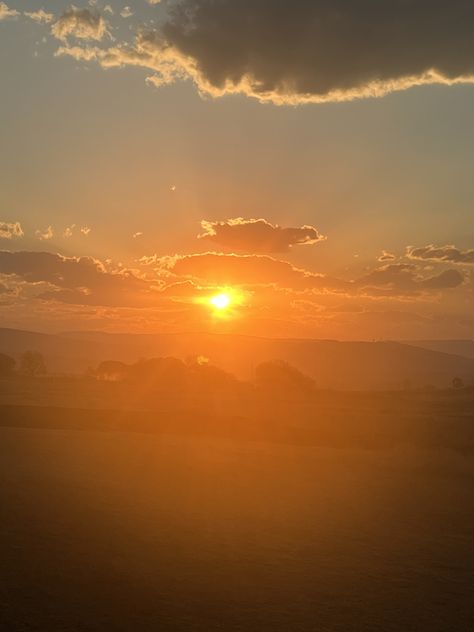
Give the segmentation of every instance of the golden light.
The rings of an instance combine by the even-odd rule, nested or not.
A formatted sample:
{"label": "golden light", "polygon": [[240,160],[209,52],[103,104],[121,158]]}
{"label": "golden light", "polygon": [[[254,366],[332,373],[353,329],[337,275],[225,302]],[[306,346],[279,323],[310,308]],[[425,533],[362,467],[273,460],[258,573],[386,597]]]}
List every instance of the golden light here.
{"label": "golden light", "polygon": [[232,301],[230,295],[226,293],[220,293],[210,298],[210,302],[213,307],[217,310],[224,310],[230,306]]}

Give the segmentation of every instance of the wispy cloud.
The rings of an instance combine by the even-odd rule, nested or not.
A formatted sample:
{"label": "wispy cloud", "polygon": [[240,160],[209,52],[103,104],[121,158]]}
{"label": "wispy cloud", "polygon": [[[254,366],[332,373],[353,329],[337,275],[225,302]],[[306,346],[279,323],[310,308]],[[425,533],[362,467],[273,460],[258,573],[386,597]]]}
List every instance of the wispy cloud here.
{"label": "wispy cloud", "polygon": [[40,9],[35,11],[25,11],[23,14],[27,17],[40,24],[47,24],[51,23],[54,19],[54,14],[47,12],[43,9]]}
{"label": "wispy cloud", "polygon": [[48,226],[46,229],[42,230],[38,229],[35,233],[36,237],[41,241],[47,241],[52,239],[54,235],[54,231],[52,227],[53,226]]}
{"label": "wispy cloud", "polygon": [[397,257],[392,253],[385,250],[383,250],[381,254],[378,258],[378,261],[381,262],[390,261],[394,261]]}
{"label": "wispy cloud", "polygon": [[20,238],[24,236],[24,233],[21,226],[20,222],[12,222],[12,223],[0,221],[0,239],[8,239],[10,240],[14,238]]}
{"label": "wispy cloud", "polygon": [[134,15],[134,11],[132,10],[130,6],[125,6],[120,12],[120,16],[125,19],[133,16]]}
{"label": "wispy cloud", "polygon": [[108,33],[108,26],[106,21],[98,11],[85,8],[84,9],[78,8],[73,5],[67,9],[53,25],[51,29],[52,34],[58,39],[65,41],[69,37],[84,40],[92,40],[101,41]]}
{"label": "wispy cloud", "polygon": [[0,21],[6,19],[15,17],[19,15],[19,11],[9,8],[8,5],[4,2],[0,2]]}

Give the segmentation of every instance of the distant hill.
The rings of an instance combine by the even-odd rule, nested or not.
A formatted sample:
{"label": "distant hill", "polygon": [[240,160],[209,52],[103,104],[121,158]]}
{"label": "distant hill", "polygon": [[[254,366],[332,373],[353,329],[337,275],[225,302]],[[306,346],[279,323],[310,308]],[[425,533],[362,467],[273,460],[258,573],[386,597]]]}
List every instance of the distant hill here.
{"label": "distant hill", "polygon": [[408,344],[435,351],[463,356],[469,358],[474,359],[474,340],[418,340],[405,343]]}
{"label": "distant hill", "polygon": [[246,336],[203,334],[108,334],[100,332],[75,332],[53,335],[10,329],[0,329],[0,351],[18,358],[23,351],[33,349],[42,352],[50,372],[82,373],[90,366],[96,367],[101,360],[118,360],[133,362],[141,358],[172,356],[185,360],[197,356],[205,356],[214,364],[242,378],[251,377],[257,364],[265,360],[280,359],[288,362],[314,378],[320,388],[361,389],[386,389],[401,388],[404,384],[416,387],[431,385],[441,387],[448,387],[455,376],[472,385],[474,378],[474,359],[418,346],[414,343],[380,342],[342,342],[322,340],[253,338]]}

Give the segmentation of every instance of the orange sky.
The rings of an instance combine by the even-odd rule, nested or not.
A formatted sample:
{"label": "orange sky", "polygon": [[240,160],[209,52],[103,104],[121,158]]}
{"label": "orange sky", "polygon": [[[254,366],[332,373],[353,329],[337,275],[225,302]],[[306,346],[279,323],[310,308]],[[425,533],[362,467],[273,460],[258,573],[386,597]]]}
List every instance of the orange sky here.
{"label": "orange sky", "polygon": [[[94,328],[115,331],[228,331],[260,335],[351,339],[398,338],[472,338],[474,334],[473,299],[474,234],[472,228],[473,56],[450,58],[450,42],[469,41],[471,36],[457,17],[463,3],[434,8],[429,30],[415,4],[407,11],[374,5],[369,18],[346,7],[342,26],[325,13],[324,3],[284,2],[273,12],[270,3],[211,3],[206,0],[179,0],[194,20],[191,32],[185,14],[173,13],[173,3],[131,3],[130,8],[100,2],[72,8],[65,2],[45,2],[42,12],[34,1],[0,3],[0,65],[4,79],[0,168],[0,325],[47,331]],[[237,298],[219,318],[210,298],[225,291]],[[382,29],[393,26],[382,50],[375,39],[360,38],[361,31]],[[311,64],[290,41],[308,33],[306,48]],[[318,37],[326,47],[323,57],[314,37],[321,23],[327,27]],[[360,64],[348,64],[343,51],[348,51]],[[274,45],[284,37],[287,47]],[[399,55],[401,37],[405,55]]]}

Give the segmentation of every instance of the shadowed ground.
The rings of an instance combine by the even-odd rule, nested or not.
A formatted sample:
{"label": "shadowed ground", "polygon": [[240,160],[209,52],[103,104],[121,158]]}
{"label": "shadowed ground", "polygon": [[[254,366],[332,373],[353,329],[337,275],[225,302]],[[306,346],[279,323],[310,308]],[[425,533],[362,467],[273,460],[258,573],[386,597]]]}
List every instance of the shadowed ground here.
{"label": "shadowed ground", "polygon": [[[112,414],[105,412],[101,421],[77,411],[2,409],[2,423],[13,427],[0,427],[1,527],[0,629],[11,631],[127,631],[131,630],[276,632],[325,630],[398,632],[402,631],[457,632],[471,630],[474,621],[471,591],[473,583],[474,469],[471,452],[418,441],[366,448],[355,445],[299,445],[234,435],[225,437],[173,435],[91,429]],[[69,422],[82,431],[66,429]]]}

